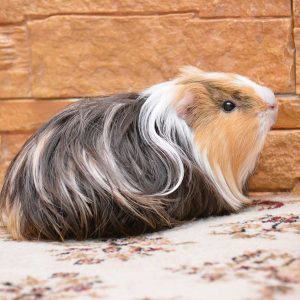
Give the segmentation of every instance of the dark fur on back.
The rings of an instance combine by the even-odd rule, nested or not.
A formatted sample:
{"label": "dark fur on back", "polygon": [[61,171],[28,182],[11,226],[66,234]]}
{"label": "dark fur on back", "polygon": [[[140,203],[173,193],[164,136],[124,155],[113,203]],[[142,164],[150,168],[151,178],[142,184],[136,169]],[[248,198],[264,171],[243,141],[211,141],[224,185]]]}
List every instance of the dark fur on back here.
{"label": "dark fur on back", "polygon": [[[84,99],[70,106],[52,119],[37,132],[23,147],[8,169],[1,194],[0,210],[4,212],[16,211],[15,222],[19,228],[21,237],[31,239],[39,238],[59,240],[73,238],[78,239],[133,235],[174,226],[182,221],[208,215],[225,213],[230,210],[223,202],[206,175],[202,172],[193,155],[193,147],[187,138],[183,140],[175,125],[170,135],[172,138],[171,145],[176,148],[184,167],[184,176],[179,186],[172,193],[164,192],[166,186],[172,187],[180,175],[176,164],[169,154],[145,136],[140,127],[140,112],[147,98],[141,99],[138,94],[123,94],[104,98]],[[155,128],[157,136],[164,138],[165,133],[162,125]]]}

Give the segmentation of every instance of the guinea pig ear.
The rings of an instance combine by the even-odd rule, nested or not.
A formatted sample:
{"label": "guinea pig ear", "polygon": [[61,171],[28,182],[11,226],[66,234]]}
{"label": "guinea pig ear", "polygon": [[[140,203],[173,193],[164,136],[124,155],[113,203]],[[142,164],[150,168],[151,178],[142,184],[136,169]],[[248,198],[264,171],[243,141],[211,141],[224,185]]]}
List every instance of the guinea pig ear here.
{"label": "guinea pig ear", "polygon": [[182,97],[178,100],[177,101],[175,105],[175,109],[177,113],[178,116],[183,119],[190,125],[192,121],[193,117],[194,95],[190,91],[186,91]]}
{"label": "guinea pig ear", "polygon": [[183,66],[180,70],[181,75],[184,76],[197,76],[202,75],[206,72],[196,67],[189,65],[186,66]]}

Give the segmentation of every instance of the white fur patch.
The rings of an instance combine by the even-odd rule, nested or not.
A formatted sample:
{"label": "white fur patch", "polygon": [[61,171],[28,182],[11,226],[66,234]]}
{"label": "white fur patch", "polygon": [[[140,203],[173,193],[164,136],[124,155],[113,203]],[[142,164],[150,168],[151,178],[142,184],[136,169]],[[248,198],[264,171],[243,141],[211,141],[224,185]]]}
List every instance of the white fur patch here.
{"label": "white fur patch", "polygon": [[[174,100],[176,96],[176,90],[175,81],[169,81],[154,86],[144,91],[142,95],[148,97],[140,112],[140,126],[143,137],[149,144],[153,143],[165,152],[177,165],[179,172],[176,184],[172,186],[170,184],[174,182],[172,178],[168,179],[169,184],[158,194],[155,196],[161,196],[169,194],[175,191],[180,185],[184,177],[184,168],[182,160],[177,148],[172,140],[171,134],[172,130],[171,129],[175,126],[182,135],[182,140],[187,139],[190,135],[190,131],[186,123],[178,117],[175,111],[171,106],[171,104]],[[158,134],[155,128],[156,126],[160,128],[161,131],[165,133],[163,138]],[[168,175],[172,177],[172,174]]]}

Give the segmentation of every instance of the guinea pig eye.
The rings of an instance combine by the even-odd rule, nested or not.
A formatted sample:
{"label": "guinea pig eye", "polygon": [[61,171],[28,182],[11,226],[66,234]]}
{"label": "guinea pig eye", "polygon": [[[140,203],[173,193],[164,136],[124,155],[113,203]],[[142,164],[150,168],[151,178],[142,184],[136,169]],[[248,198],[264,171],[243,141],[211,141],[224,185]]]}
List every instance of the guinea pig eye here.
{"label": "guinea pig eye", "polygon": [[224,101],[222,105],[222,109],[226,112],[230,112],[231,111],[236,107],[235,103],[231,102],[233,101],[225,100],[227,101]]}

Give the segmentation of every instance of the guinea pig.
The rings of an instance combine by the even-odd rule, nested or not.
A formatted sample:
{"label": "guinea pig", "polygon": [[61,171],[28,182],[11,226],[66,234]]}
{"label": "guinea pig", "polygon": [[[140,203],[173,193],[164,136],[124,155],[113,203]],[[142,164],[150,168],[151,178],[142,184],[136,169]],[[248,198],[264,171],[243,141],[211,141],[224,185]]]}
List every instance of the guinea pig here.
{"label": "guinea pig", "polygon": [[28,140],[8,168],[0,196],[0,209],[3,221],[15,239],[46,239],[55,240],[120,237],[145,233],[172,227],[184,221],[207,216],[228,214],[238,211],[251,201],[243,194],[247,179],[253,171],[267,134],[277,117],[277,105],[274,94],[271,90],[237,74],[202,71],[194,67],[185,67],[175,79],[155,85],[140,93],[128,93],[104,97],[86,98],[74,103],[55,116]]}

